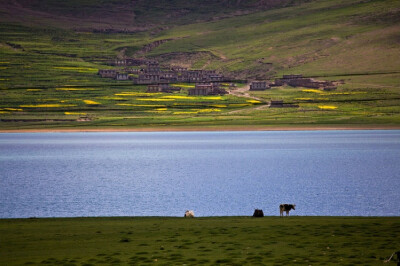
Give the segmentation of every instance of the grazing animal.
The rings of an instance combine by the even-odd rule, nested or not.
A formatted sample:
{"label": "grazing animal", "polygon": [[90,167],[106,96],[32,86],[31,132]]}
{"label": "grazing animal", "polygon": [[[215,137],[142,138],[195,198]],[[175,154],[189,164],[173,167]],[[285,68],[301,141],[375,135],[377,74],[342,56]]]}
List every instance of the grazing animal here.
{"label": "grazing animal", "polygon": [[184,217],[194,218],[194,211],[192,210],[186,210]]}
{"label": "grazing animal", "polygon": [[255,209],[254,214],[253,212],[253,217],[264,217],[264,214],[262,209]]}
{"label": "grazing animal", "polygon": [[280,216],[283,217],[283,213],[284,211],[286,212],[286,216],[289,216],[289,212],[291,209],[295,210],[296,205],[292,204],[280,204],[279,209],[280,207]]}

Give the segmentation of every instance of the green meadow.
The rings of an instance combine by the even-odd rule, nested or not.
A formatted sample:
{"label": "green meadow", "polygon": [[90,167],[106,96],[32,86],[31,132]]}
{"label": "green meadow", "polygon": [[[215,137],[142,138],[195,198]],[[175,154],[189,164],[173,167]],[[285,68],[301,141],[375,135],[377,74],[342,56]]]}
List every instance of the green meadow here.
{"label": "green meadow", "polygon": [[[367,126],[396,127],[400,125],[400,89],[399,2],[395,0],[347,1],[316,0],[312,1],[283,1],[268,8],[254,8],[255,1],[237,4],[229,0],[222,9],[220,2],[201,5],[196,1],[152,1],[151,7],[143,1],[127,8],[128,1],[113,1],[106,5],[100,0],[70,1],[60,4],[56,1],[46,0],[28,6],[33,10],[48,12],[48,16],[39,17],[25,9],[10,15],[5,8],[0,23],[0,129],[109,128],[123,129],[196,127],[211,128],[296,126],[359,127]],[[136,56],[157,59],[163,66],[176,65],[199,69],[213,69],[238,79],[260,79],[272,81],[284,74],[302,74],[307,77],[339,82],[337,90],[330,92],[312,92],[304,88],[276,87],[263,92],[249,92],[260,101],[255,103],[248,95],[231,94],[218,98],[208,97],[187,97],[187,86],[178,94],[144,95],[146,86],[135,86],[130,82],[99,78],[98,69],[113,68],[106,63],[119,56]],[[284,100],[286,104],[298,105],[298,108],[268,108],[265,104],[271,100]],[[161,39],[172,39],[146,53],[138,53],[143,46]],[[94,21],[92,16],[102,16],[110,29],[117,31],[108,33],[99,31],[104,25]],[[124,15],[118,20],[118,12],[134,12],[133,20]],[[86,10],[83,16],[78,9]]]}
{"label": "green meadow", "polygon": [[399,250],[400,219],[393,217],[291,217],[271,217],[258,218],[248,217],[206,217],[194,218],[158,217],[73,218],[19,219],[0,219],[1,250],[0,265],[189,265],[333,265],[395,265],[395,259],[386,264],[383,262],[395,251]]}

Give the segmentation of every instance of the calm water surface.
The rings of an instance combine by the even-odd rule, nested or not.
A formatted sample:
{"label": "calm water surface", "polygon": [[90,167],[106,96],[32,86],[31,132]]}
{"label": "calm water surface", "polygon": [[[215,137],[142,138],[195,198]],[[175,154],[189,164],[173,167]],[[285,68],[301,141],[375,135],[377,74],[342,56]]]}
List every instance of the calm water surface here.
{"label": "calm water surface", "polygon": [[186,209],[194,209],[196,216],[252,215],[254,208],[263,208],[265,215],[279,215],[278,204],[283,203],[294,203],[298,206],[292,215],[325,215],[400,216],[400,130],[375,131],[295,131],[255,132],[194,132],[110,133],[20,133],[0,134],[0,218],[23,217],[126,216],[182,216]]}

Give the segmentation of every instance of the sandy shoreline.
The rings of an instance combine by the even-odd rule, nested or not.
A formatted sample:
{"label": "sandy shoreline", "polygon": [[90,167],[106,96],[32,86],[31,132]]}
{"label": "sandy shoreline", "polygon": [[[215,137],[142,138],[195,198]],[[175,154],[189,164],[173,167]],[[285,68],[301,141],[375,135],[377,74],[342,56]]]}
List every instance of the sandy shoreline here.
{"label": "sandy shoreline", "polygon": [[34,133],[57,132],[180,132],[203,131],[309,131],[332,130],[400,130],[400,125],[391,125],[387,126],[381,125],[367,125],[331,126],[319,126],[221,126],[209,127],[199,126],[177,127],[160,127],[138,128],[117,128],[113,127],[95,128],[65,128],[43,129],[0,129],[0,133]]}

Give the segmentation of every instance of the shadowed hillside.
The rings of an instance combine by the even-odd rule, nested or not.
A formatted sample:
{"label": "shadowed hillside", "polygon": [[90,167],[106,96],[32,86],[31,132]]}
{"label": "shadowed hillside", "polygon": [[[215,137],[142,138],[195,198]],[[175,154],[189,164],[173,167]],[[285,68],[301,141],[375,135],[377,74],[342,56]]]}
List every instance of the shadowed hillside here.
{"label": "shadowed hillside", "polygon": [[99,0],[86,0],[82,1],[72,0],[68,1],[46,0],[5,0],[0,3],[2,14],[2,21],[7,21],[18,22],[26,25],[45,26],[49,26],[89,31],[93,30],[113,32],[114,31],[141,31],[150,29],[154,29],[158,30],[167,28],[172,25],[187,24],[203,21],[213,21],[235,16],[243,15],[262,10],[288,6],[300,3],[304,1],[282,0],[252,0],[248,1],[234,0],[217,1],[207,0],[196,0],[192,1],[180,0],[167,1],[161,0],[150,1],[144,0],[115,0],[111,1]]}

